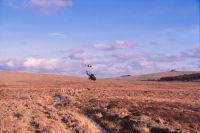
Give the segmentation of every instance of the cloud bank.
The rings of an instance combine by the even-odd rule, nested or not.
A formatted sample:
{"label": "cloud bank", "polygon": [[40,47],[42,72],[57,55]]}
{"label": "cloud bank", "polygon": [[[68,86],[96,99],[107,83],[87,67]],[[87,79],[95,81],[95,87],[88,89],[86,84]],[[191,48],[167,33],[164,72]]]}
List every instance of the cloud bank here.
{"label": "cloud bank", "polygon": [[[93,65],[93,71],[97,76],[102,77],[112,77],[129,74],[132,75],[147,73],[170,70],[173,69],[183,70],[187,69],[188,70],[200,70],[199,57],[200,57],[199,52],[199,48],[194,48],[172,55],[168,55],[161,53],[152,53],[138,52],[134,52],[134,50],[124,53],[117,52],[113,54],[107,54],[99,58],[94,56],[88,52],[81,49],[72,49],[66,50],[67,56],[63,58],[41,58],[35,57],[19,58],[15,58],[4,60],[0,60],[0,70],[24,71],[32,72],[51,73],[71,75],[85,75],[85,71],[86,69],[84,64],[89,63]],[[188,63],[188,59],[193,59],[191,60]]]}

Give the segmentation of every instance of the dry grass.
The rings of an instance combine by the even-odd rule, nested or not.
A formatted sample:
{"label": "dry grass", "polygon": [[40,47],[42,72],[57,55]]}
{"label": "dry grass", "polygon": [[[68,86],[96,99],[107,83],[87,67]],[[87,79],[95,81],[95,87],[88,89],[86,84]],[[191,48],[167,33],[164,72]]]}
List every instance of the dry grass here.
{"label": "dry grass", "polygon": [[[162,131],[160,132],[185,132],[198,133],[200,129],[200,83],[188,82],[175,82],[171,83],[167,82],[159,82],[133,81],[127,78],[113,79],[100,79],[95,82],[88,81],[87,79],[82,78],[68,77],[56,75],[50,75],[15,73],[0,73],[0,124],[0,132],[13,132],[26,133],[33,132],[56,133],[79,132],[100,132],[98,128],[89,120],[83,115],[85,114],[90,117],[109,132],[138,132],[145,133]],[[62,99],[61,105],[55,108],[53,104],[55,95],[61,95]]]}

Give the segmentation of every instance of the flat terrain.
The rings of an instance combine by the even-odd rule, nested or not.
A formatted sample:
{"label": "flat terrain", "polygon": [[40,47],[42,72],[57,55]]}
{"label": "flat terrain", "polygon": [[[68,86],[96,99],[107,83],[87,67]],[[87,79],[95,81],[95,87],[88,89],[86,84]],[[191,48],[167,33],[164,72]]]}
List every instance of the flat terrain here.
{"label": "flat terrain", "polygon": [[[140,81],[133,79],[133,77],[109,79],[99,79],[95,82],[82,77],[69,77],[57,75],[37,74],[6,72],[0,72],[0,133],[27,133],[31,132],[40,133],[66,133],[70,132],[81,133],[116,132],[149,133],[179,133],[183,132],[188,133],[200,133],[200,82],[172,82]],[[61,96],[61,104],[55,104],[54,96]]]}

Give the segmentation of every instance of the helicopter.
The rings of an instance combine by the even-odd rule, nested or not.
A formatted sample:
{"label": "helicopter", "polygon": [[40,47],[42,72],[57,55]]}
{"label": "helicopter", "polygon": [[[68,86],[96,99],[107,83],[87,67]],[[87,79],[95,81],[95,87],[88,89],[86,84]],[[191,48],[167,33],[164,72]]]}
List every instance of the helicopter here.
{"label": "helicopter", "polygon": [[88,71],[86,71],[86,73],[89,77],[90,80],[96,81],[96,76]]}
{"label": "helicopter", "polygon": [[[90,77],[87,78],[90,80],[96,81],[96,76],[90,71],[92,70],[88,71],[90,70],[86,70],[86,74]],[[92,68],[92,65],[88,64],[84,65],[90,69]]]}

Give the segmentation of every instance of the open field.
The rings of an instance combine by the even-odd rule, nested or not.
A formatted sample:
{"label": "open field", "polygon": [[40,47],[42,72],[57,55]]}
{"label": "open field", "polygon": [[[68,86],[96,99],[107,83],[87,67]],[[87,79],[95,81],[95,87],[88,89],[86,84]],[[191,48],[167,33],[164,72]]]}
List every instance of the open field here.
{"label": "open field", "polygon": [[[131,77],[124,78],[104,79],[97,79],[96,82],[90,81],[86,78],[76,77],[69,77],[57,75],[34,74],[7,72],[0,72],[0,133],[27,133],[31,132],[40,133],[66,133],[71,132],[90,133],[107,132],[158,133],[179,133],[183,132],[188,133],[200,133],[200,82],[172,82],[140,81],[136,80]],[[61,96],[61,104],[54,106],[54,96]]]}

